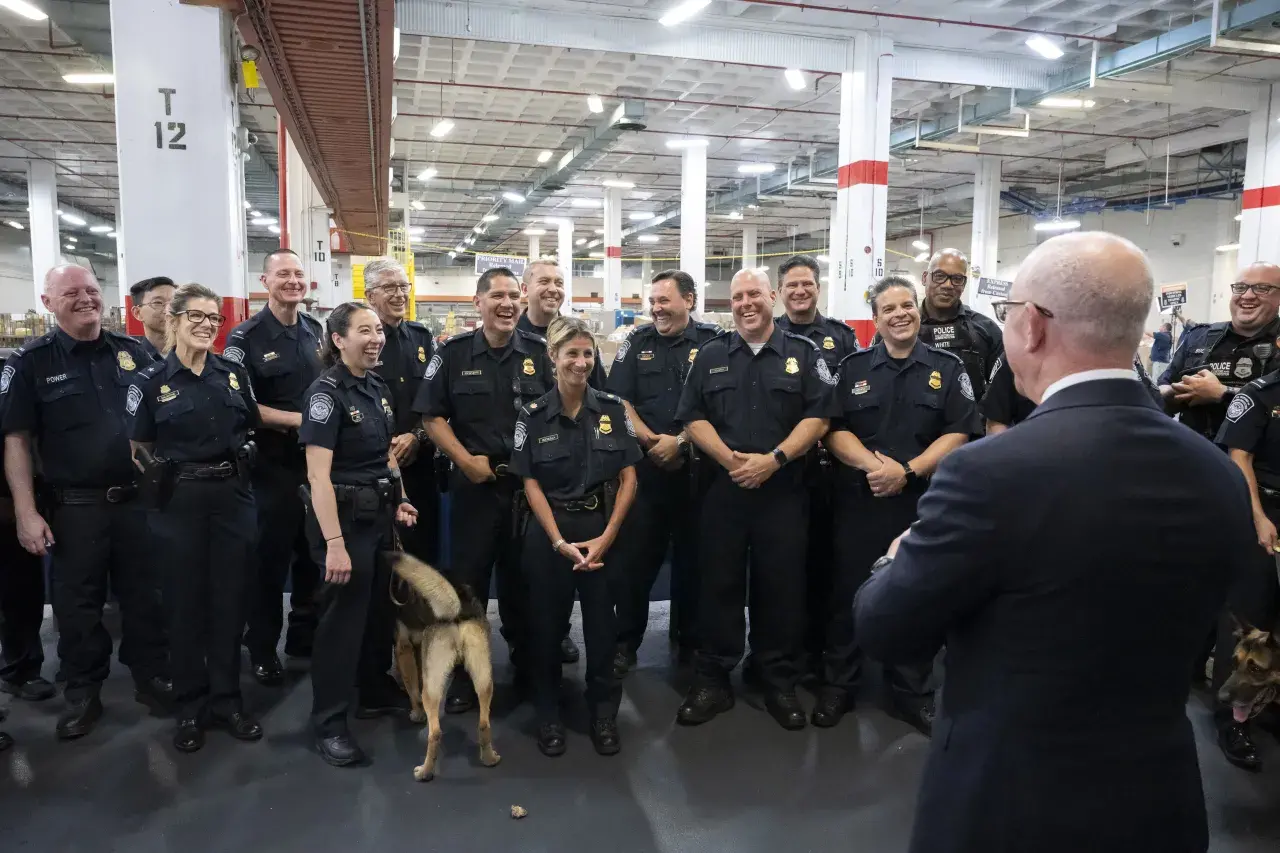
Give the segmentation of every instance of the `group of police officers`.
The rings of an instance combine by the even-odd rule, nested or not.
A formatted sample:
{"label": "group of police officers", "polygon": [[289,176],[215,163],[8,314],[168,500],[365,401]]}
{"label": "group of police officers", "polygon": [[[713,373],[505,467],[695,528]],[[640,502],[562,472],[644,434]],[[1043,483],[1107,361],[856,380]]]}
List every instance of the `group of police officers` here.
{"label": "group of police officers", "polygon": [[[941,459],[966,441],[1012,427],[1035,407],[1018,393],[1003,358],[1000,326],[962,303],[969,271],[964,255],[948,249],[930,259],[920,303],[914,282],[890,276],[868,291],[877,334],[865,349],[848,325],[820,314],[820,267],[812,258],[796,256],[778,269],[784,315],[774,319],[774,287],[763,270],[743,270],[731,282],[732,331],[693,319],[697,284],[678,269],[656,274],[646,295],[651,319],[623,342],[606,377],[597,357],[590,385],[621,397],[643,455],[635,466],[639,489],[606,571],[618,627],[611,676],[616,684],[632,669],[647,626],[649,592],[666,557],[672,561],[672,647],[693,665],[693,683],[676,717],[681,724],[703,724],[734,705],[728,675],[750,646],[743,677],[764,691],[766,709],[786,729],[836,725],[851,708],[863,665],[851,608],[854,594],[890,541],[914,521],[916,503]],[[4,660],[0,688],[24,700],[48,699],[55,689],[41,677],[39,556],[53,553],[52,593],[67,706],[56,727],[61,739],[86,735],[103,712],[99,696],[112,648],[101,614],[110,586],[123,616],[120,661],[132,670],[139,699],[164,709],[172,702],[163,574],[181,570],[181,555],[151,552],[128,434],[128,391],[143,369],[166,358],[174,283],[156,278],[135,285],[132,310],[147,332],[139,341],[101,329],[101,293],[91,274],[76,266],[51,270],[43,297],[59,328],[22,346],[0,374],[5,459],[19,551],[3,566]],[[544,335],[564,300],[563,275],[554,261],[533,261],[520,280],[505,268],[482,274],[474,296],[482,326],[437,345],[426,326],[407,320],[409,281],[398,263],[379,259],[365,268],[366,298],[386,334],[376,373],[389,389],[390,449],[420,524],[399,529],[402,547],[486,597],[496,568],[499,613],[518,683],[530,681],[530,610],[539,599],[521,572],[520,549],[527,509],[520,476],[512,468],[518,414],[556,386]],[[258,414],[251,482],[257,522],[243,639],[256,681],[269,687],[284,683],[279,646],[285,578],[293,579],[285,655],[310,656],[323,577],[304,534],[306,463],[297,432],[308,416],[307,394],[322,373],[323,326],[300,309],[308,289],[296,254],[280,249],[264,261],[268,306],[230,332],[223,355],[249,382]],[[1280,430],[1267,430],[1280,411],[1280,383],[1266,376],[1280,338],[1280,268],[1258,264],[1233,286],[1232,321],[1187,332],[1153,396],[1256,469],[1255,505],[1260,542],[1273,544],[1280,497]],[[886,672],[896,713],[928,734],[939,679],[930,660]],[[1234,600],[1256,625],[1276,617],[1276,577],[1261,570]],[[1220,710],[1220,744],[1231,761],[1250,770],[1261,766],[1246,724]],[[407,710],[402,693],[360,688],[358,716]],[[445,703],[451,714],[471,709],[475,692],[460,673]],[[450,491],[450,555],[439,554],[438,500]],[[1216,683],[1225,677],[1231,641],[1225,630],[1217,639]],[[795,691],[802,679],[814,683],[817,700],[808,719]],[[561,660],[579,657],[564,625]]]}

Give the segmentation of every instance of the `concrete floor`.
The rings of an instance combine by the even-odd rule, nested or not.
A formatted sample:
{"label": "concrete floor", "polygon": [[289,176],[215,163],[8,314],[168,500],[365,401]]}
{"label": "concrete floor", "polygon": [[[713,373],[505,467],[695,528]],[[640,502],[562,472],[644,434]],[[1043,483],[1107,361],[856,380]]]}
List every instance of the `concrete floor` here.
{"label": "concrete floor", "polygon": [[[594,853],[806,851],[852,850],[886,853],[905,850],[926,739],[880,710],[878,687],[870,684],[857,710],[838,729],[785,733],[762,711],[758,697],[740,692],[736,709],[706,726],[690,730],[672,724],[684,683],[667,656],[665,604],[656,604],[638,671],[628,678],[621,718],[623,753],[607,760],[595,754],[586,735],[579,666],[566,668],[570,750],[562,759],[546,759],[535,749],[529,705],[514,707],[509,690],[498,694],[494,737],[503,762],[492,770],[478,765],[474,743],[475,714],[446,718],[444,749],[435,782],[414,783],[410,770],[422,757],[425,732],[407,721],[356,721],[353,729],[375,761],[371,768],[331,769],[309,750],[305,724],[311,694],[304,673],[295,673],[285,688],[267,691],[246,679],[246,700],[267,728],[264,741],[245,745],[213,732],[204,751],[188,757],[172,750],[170,721],[150,718],[133,700],[127,673],[116,668],[104,691],[107,715],[91,737],[61,744],[52,735],[61,699],[33,705],[19,703],[4,726],[19,743],[0,757],[0,851],[206,853],[427,850],[466,853]],[[1226,764],[1212,742],[1212,727],[1201,696],[1189,705],[1198,735],[1215,853],[1272,853],[1280,848],[1280,747],[1269,734],[1260,737],[1269,766],[1264,774],[1249,775]],[[508,816],[513,803],[529,811],[520,822]],[[495,634],[495,661],[506,662],[505,649]]]}

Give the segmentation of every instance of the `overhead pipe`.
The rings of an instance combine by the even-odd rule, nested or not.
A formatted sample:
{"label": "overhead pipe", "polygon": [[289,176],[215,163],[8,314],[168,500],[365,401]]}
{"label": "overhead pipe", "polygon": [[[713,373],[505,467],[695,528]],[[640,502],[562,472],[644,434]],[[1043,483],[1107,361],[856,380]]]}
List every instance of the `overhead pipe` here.
{"label": "overhead pipe", "polygon": [[287,153],[288,139],[283,117],[278,117],[277,122],[278,135],[277,156],[277,169],[279,213],[278,217],[280,230],[279,239],[279,245],[281,249],[290,249],[290,236],[288,214],[287,165]]}

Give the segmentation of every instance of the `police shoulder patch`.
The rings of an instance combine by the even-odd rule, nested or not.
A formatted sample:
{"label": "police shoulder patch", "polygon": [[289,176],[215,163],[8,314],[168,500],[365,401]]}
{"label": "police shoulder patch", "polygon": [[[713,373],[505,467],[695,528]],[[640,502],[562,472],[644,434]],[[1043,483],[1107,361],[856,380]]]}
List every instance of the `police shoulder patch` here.
{"label": "police shoulder patch", "polygon": [[631,438],[636,438],[637,436],[633,423],[629,415],[624,411],[624,421],[627,433]]}
{"label": "police shoulder patch", "polygon": [[0,394],[5,394],[9,389],[15,370],[14,365],[6,365],[0,375]]}
{"label": "police shoulder patch", "polygon": [[959,375],[959,383],[961,392],[964,397],[971,401],[975,401],[975,394],[971,380],[967,372],[961,371]]}
{"label": "police shoulder patch", "polygon": [[334,410],[335,406],[333,397],[326,393],[317,393],[312,395],[309,403],[308,412],[309,419],[314,422],[322,424],[327,423]]}
{"label": "police shoulder patch", "polygon": [[631,341],[630,336],[622,342],[615,356],[614,361],[616,362],[620,362],[624,361],[626,356],[629,351]]}
{"label": "police shoulder patch", "polygon": [[993,381],[995,376],[999,371],[1003,364],[1003,355],[997,357],[993,365],[989,375],[989,381]]}
{"label": "police shoulder patch", "polygon": [[442,365],[442,359],[441,355],[437,353],[431,359],[429,363],[425,374],[427,379],[430,380],[434,378]]}
{"label": "police shoulder patch", "polygon": [[227,346],[223,352],[223,358],[234,363],[243,365],[245,356],[245,352],[242,348],[235,346]]}
{"label": "police shoulder patch", "polygon": [[1236,394],[1227,410],[1226,419],[1231,422],[1237,422],[1254,407],[1255,404],[1252,398],[1246,394]]}
{"label": "police shoulder patch", "polygon": [[524,421],[521,420],[516,423],[514,439],[514,448],[518,451],[523,449],[527,439],[527,427]]}
{"label": "police shoulder patch", "polygon": [[143,398],[143,393],[141,389],[138,385],[131,385],[127,393],[126,404],[126,411],[131,416],[136,415],[139,406]]}
{"label": "police shoulder patch", "polygon": [[826,384],[832,386],[836,385],[838,381],[838,376],[833,376],[830,371],[826,361],[824,358],[819,357],[815,359],[815,370],[819,379]]}

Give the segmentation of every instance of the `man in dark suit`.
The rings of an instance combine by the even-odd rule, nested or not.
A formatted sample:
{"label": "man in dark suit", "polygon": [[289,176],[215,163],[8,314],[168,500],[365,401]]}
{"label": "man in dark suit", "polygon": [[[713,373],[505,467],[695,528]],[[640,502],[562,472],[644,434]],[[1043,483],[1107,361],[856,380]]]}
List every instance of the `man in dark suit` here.
{"label": "man in dark suit", "polygon": [[944,460],[919,505],[919,518],[860,591],[855,606],[856,632],[868,655],[889,663],[927,659],[946,644],[947,678],[919,796],[912,853],[1030,851],[1041,853],[1131,853],[1135,850],[1199,853],[1208,847],[1206,816],[1192,728],[1186,716],[1191,666],[1224,598],[1230,576],[1255,558],[1249,499],[1243,477],[1210,444],[1164,417],[1133,372],[1132,361],[1153,296],[1152,272],[1140,249],[1116,236],[1090,232],[1054,238],[1035,250],[1021,267],[1008,301],[996,305],[1018,391],[1040,405],[1018,428],[961,448]]}

